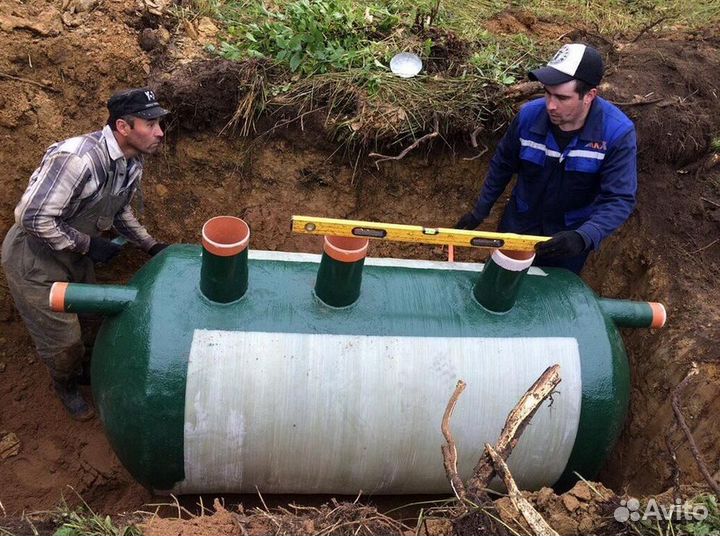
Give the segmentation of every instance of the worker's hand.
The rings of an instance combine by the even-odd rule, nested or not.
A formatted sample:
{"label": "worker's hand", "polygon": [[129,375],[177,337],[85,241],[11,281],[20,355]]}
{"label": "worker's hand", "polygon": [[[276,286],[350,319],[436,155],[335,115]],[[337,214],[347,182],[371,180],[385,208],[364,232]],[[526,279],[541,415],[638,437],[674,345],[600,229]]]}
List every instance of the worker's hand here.
{"label": "worker's hand", "polygon": [[123,246],[101,237],[91,237],[90,244],[87,254],[95,263],[109,263],[114,257],[118,255],[123,248]]}
{"label": "worker's hand", "polygon": [[479,219],[474,216],[472,212],[470,212],[463,215],[460,219],[454,226],[455,229],[473,230],[477,228],[481,224],[483,220]]}
{"label": "worker's hand", "polygon": [[159,253],[163,250],[168,247],[169,244],[159,242],[155,244],[148,250],[148,254],[152,257]]}
{"label": "worker's hand", "polygon": [[582,254],[586,249],[586,245],[582,236],[577,231],[564,231],[553,235],[550,240],[536,244],[536,250],[537,254],[546,258],[567,258],[576,256]]}

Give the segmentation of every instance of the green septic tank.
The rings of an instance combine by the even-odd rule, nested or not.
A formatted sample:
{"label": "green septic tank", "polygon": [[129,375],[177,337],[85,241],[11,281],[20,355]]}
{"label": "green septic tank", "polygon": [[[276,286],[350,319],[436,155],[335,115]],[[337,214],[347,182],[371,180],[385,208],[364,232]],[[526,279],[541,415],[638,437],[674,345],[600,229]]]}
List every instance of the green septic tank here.
{"label": "green septic tank", "polygon": [[665,320],[661,304],[600,299],[576,276],[565,270],[528,268],[533,259],[517,260],[496,250],[487,265],[365,258],[367,239],[326,238],[323,256],[272,252],[248,252],[249,229],[241,219],[223,216],[210,220],[203,229],[203,246],[173,245],[147,263],[126,286],[55,283],[49,300],[56,310],[106,314],[94,348],[92,375],[93,394],[107,434],[120,460],[140,483],[159,492],[358,493],[436,493],[449,491],[440,456],[442,414],[459,378],[469,385],[453,416],[452,429],[460,451],[459,469],[468,478],[485,442],[496,441],[506,416],[525,391],[549,365],[560,363],[562,383],[551,404],[544,404],[522,436],[508,463],[523,490],[571,480],[574,473],[594,477],[622,428],[629,397],[629,370],[618,326],[659,327]]}

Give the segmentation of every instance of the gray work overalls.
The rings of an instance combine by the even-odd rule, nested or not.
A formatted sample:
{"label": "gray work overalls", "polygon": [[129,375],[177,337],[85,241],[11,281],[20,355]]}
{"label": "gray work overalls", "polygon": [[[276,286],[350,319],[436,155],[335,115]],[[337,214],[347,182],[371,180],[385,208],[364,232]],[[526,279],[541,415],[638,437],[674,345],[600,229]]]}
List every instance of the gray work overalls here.
{"label": "gray work overalls", "polygon": [[[2,262],[10,292],[32,338],[39,356],[49,368],[51,376],[59,382],[66,382],[76,374],[81,363],[84,352],[79,321],[76,314],[51,311],[49,307],[49,291],[53,282],[95,283],[95,272],[93,262],[88,256],[70,251],[55,251],[42,241],[15,224],[11,227],[2,245]],[[93,198],[65,223],[81,232],[95,238],[111,228],[116,214],[128,204],[136,188],[136,183],[114,194],[116,161],[112,163],[107,179]],[[124,167],[125,161],[116,162]]]}

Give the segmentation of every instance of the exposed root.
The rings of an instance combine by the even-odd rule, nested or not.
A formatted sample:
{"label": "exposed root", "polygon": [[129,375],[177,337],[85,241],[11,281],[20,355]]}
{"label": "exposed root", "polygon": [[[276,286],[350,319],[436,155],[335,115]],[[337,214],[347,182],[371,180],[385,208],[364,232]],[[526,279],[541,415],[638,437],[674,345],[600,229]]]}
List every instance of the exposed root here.
{"label": "exposed root", "polygon": [[453,394],[448,402],[442,421],[441,430],[446,440],[447,444],[441,447],[443,458],[444,467],[454,493],[459,500],[464,500],[466,493],[464,484],[458,473],[457,466],[457,448],[450,429],[450,420],[456,404],[466,385],[462,380],[459,380]]}
{"label": "exposed root", "polygon": [[491,459],[496,471],[501,477],[505,483],[511,500],[516,509],[521,513],[536,535],[559,536],[557,532],[551,528],[541,515],[535,509],[528,500],[523,497],[513,478],[507,465],[503,459],[490,444],[485,444],[485,450]]}
{"label": "exposed root", "polygon": [[672,407],[676,418],[688,441],[692,453],[701,472],[713,491],[717,497],[720,497],[720,487],[713,477],[710,473],[702,455],[699,450],[689,427],[685,419],[681,409],[680,396],[685,387],[693,376],[697,375],[699,371],[696,363],[693,363],[691,368],[681,383],[673,390],[672,399]]}
{"label": "exposed root", "polygon": [[[507,459],[517,443],[525,428],[544,400],[550,396],[561,380],[559,373],[561,367],[557,364],[546,369],[520,400],[509,414],[499,438],[496,444],[495,449],[502,459]],[[474,469],[472,478],[467,482],[468,493],[472,495],[487,487],[495,472],[495,466],[486,452],[479,460]]]}
{"label": "exposed root", "polygon": [[437,117],[434,118],[434,131],[421,137],[412,144],[403,150],[399,155],[395,156],[384,155],[377,153],[371,153],[367,156],[377,158],[375,165],[379,170],[379,163],[384,161],[393,160],[399,160],[405,157],[410,152],[418,147],[423,143],[439,135],[439,130]]}

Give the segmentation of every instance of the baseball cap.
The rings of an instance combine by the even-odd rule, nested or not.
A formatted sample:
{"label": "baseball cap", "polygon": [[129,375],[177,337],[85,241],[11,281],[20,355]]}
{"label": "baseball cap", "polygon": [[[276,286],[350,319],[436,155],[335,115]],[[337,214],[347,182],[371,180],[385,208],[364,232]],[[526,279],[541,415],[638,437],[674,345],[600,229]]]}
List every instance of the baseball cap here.
{"label": "baseball cap", "polygon": [[116,93],[111,96],[107,103],[107,107],[111,118],[118,118],[126,115],[130,115],[146,119],[155,119],[169,114],[169,111],[161,107],[154,92],[147,88],[134,88],[121,91]]}
{"label": "baseball cap", "polygon": [[529,72],[528,77],[549,86],[562,84],[572,80],[580,80],[594,87],[600,84],[604,70],[602,58],[596,49],[587,45],[574,43],[565,45],[559,49],[555,55],[546,66]]}

